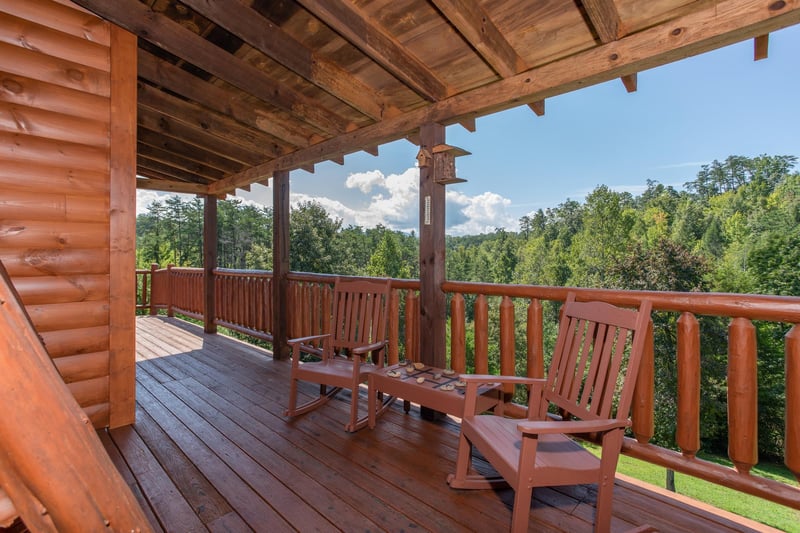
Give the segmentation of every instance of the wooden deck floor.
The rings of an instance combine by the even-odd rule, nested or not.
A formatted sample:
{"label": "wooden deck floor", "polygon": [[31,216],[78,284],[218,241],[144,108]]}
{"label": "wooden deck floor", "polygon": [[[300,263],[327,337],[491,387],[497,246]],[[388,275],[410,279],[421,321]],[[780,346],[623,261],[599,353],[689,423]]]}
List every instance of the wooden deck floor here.
{"label": "wooden deck floor", "polygon": [[[137,319],[137,424],[99,434],[106,447],[157,528],[166,531],[382,531],[505,531],[510,524],[512,491],[453,491],[444,480],[453,467],[459,425],[450,419],[434,422],[421,420],[415,408],[406,416],[399,405],[381,418],[376,429],[350,434],[344,431],[347,404],[341,401],[288,422],[283,415],[288,387],[289,363],[271,360],[269,353],[222,336],[204,335],[200,328],[175,319],[144,317]],[[615,493],[613,531],[623,532],[646,524],[664,532],[709,532],[770,530],[752,523],[618,478]],[[591,532],[595,491],[592,485],[558,489],[537,489],[531,512],[531,531]]]}

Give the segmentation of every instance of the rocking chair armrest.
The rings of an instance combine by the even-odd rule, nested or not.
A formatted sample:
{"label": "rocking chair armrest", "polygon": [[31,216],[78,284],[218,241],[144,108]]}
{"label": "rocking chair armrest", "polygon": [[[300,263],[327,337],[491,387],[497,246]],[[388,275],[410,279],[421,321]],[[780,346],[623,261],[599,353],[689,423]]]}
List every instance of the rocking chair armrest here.
{"label": "rocking chair armrest", "polygon": [[632,424],[628,419],[609,419],[607,420],[584,420],[562,421],[525,421],[518,424],[517,428],[524,434],[555,434],[560,433],[573,434],[577,434],[599,432],[606,432],[611,430],[624,428]]}
{"label": "rocking chair armrest", "polygon": [[384,352],[388,344],[388,340],[384,340],[365,345],[356,347],[351,350],[351,354],[353,355],[354,371],[358,372],[359,365],[367,360],[367,354],[370,354],[374,352],[378,352],[378,356],[376,364],[380,367],[384,367]]}
{"label": "rocking chair armrest", "polygon": [[307,344],[311,341],[322,339],[326,337],[330,337],[332,335],[328,333],[329,334],[324,334],[314,335],[292,339],[288,339],[287,342],[290,346],[294,346],[296,344]]}
{"label": "rocking chair armrest", "polygon": [[383,340],[366,345],[356,347],[352,349],[352,354],[361,356],[368,353],[381,349],[385,348],[388,342],[387,340]]}
{"label": "rocking chair armrest", "polygon": [[[300,360],[300,353],[303,352],[314,356],[323,360],[333,356],[333,352],[331,344],[332,334],[320,334],[305,337],[290,339],[286,342],[292,347],[292,366],[295,367],[299,366]],[[312,346],[310,343],[317,340],[321,340],[322,344],[319,348]]]}

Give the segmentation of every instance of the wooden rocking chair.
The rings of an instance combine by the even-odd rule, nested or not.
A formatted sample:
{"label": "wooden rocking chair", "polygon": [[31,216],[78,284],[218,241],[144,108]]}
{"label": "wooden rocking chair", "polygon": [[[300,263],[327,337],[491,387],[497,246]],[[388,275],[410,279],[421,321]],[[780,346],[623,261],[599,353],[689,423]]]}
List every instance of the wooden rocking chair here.
{"label": "wooden rocking chair", "polygon": [[[351,405],[349,422],[345,425],[345,429],[352,432],[364,427],[368,421],[368,416],[358,417],[358,396],[359,384],[365,382],[370,372],[384,366],[385,350],[387,344],[386,331],[390,281],[358,280],[337,280],[334,289],[333,304],[332,333],[292,339],[287,342],[292,346],[292,361],[289,405],[285,415],[292,417],[308,412],[324,404],[344,388],[351,390]],[[297,407],[297,384],[299,380],[320,383],[319,397]],[[316,357],[318,361],[300,362],[303,353]]]}
{"label": "wooden rocking chair", "polygon": [[[546,379],[493,376],[464,376],[467,387],[455,472],[447,477],[450,488],[477,489],[512,487],[515,491],[512,519],[512,532],[528,531],[533,487],[596,483],[598,487],[595,520],[595,532],[608,532],[610,527],[614,478],[625,429],[631,423],[628,419],[636,378],[645,344],[651,306],[649,301],[642,302],[638,311],[618,308],[603,302],[576,302],[574,294],[570,293],[564,306],[553,358]],[[479,382],[526,384],[530,389],[527,421],[497,416],[476,414],[473,407]],[[488,477],[471,471],[472,446],[476,447],[500,475]],[[600,460],[568,436],[591,434],[602,442],[602,454]],[[557,407],[560,416],[547,414],[550,405]]]}

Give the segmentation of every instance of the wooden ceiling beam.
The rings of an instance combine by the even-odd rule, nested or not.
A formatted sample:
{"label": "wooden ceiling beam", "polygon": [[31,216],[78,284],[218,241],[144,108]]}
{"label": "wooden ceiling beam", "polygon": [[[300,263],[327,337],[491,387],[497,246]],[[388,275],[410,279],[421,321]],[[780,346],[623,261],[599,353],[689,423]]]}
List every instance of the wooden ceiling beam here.
{"label": "wooden ceiling beam", "polygon": [[213,152],[195,144],[191,144],[180,137],[171,132],[174,121],[151,111],[143,114],[140,109],[137,133],[138,141],[145,144],[164,150],[174,152],[182,157],[193,160],[208,166],[224,171],[241,163],[222,155]]}
{"label": "wooden ceiling beam", "polygon": [[608,43],[619,39],[623,34],[620,17],[617,9],[614,0],[582,0],[583,5],[592,27],[602,43]]}
{"label": "wooden ceiling beam", "polygon": [[439,10],[451,23],[461,35],[481,56],[488,65],[498,74],[502,77],[510,77],[527,69],[527,65],[495,25],[486,11],[476,2],[472,0],[432,0]]}
{"label": "wooden ceiling beam", "polygon": [[267,103],[282,109],[330,134],[343,133],[357,127],[344,118],[321,106],[313,99],[280,84],[265,73],[249,63],[230,54],[187,28],[156,12],[137,0],[117,0],[110,2],[103,0],[75,0],[75,3],[116,24],[144,39]]}
{"label": "wooden ceiling beam", "polygon": [[[156,161],[195,174],[202,176],[214,181],[221,179],[227,172],[203,164],[182,156],[174,152],[171,152],[139,142],[137,145],[137,153],[150,160]],[[235,171],[229,171],[228,175]]]}
{"label": "wooden ceiling beam", "polygon": [[217,152],[249,164],[254,164],[285,153],[284,147],[276,144],[275,139],[256,130],[241,125],[229,117],[212,112],[196,104],[177,98],[144,83],[140,82],[138,86],[138,104],[155,110],[182,123],[181,129],[190,128],[195,131],[194,136],[203,139],[203,145],[212,148],[218,142],[220,147]]}
{"label": "wooden ceiling beam", "polygon": [[754,60],[756,61],[768,58],[769,34],[766,34],[755,37],[754,42]]}
{"label": "wooden ceiling beam", "polygon": [[203,187],[207,187],[208,183],[214,181],[205,177],[172,166],[162,162],[150,159],[141,154],[137,154],[137,167],[141,172],[150,171],[156,172],[161,176],[187,183],[199,185]]}
{"label": "wooden ceiling beam", "polygon": [[141,127],[156,132],[160,135],[182,141],[185,144],[189,144],[195,152],[199,148],[208,153],[216,155],[221,160],[234,161],[247,166],[257,165],[264,162],[265,158],[260,156],[204,131],[200,130],[180,121],[162,114],[157,110],[141,105],[137,109],[137,124]]}
{"label": "wooden ceiling beam", "polygon": [[353,45],[379,64],[397,79],[421,96],[432,102],[441,100],[454,93],[425,63],[411,53],[383,28],[359,9],[354,3],[337,0],[296,0],[300,4]]}
{"label": "wooden ceiling beam", "polygon": [[545,101],[544,99],[535,101],[529,103],[528,106],[537,116],[543,116],[545,113]]}
{"label": "wooden ceiling beam", "polygon": [[205,185],[187,183],[171,181],[169,178],[161,177],[157,177],[159,173],[153,173],[153,177],[138,178],[136,182],[136,188],[139,189],[153,190],[178,193],[197,194],[207,194]]}
{"label": "wooden ceiling beam", "polygon": [[373,120],[381,120],[386,112],[390,116],[398,115],[400,111],[387,103],[382,95],[378,94],[375,90],[336,64],[314,53],[255,10],[238,2],[209,2],[205,0],[183,0],[183,2],[199,13],[212,20],[275,61]]}
{"label": "wooden ceiling beam", "polygon": [[138,73],[139,77],[200,104],[209,109],[233,118],[243,124],[272,136],[291,147],[307,147],[314,131],[300,129],[289,120],[278,115],[275,108],[259,101],[253,102],[242,102],[234,91],[211,84],[168,62],[159,59],[153,55],[139,48],[138,53]]}
{"label": "wooden ceiling beam", "polygon": [[454,96],[442,102],[432,104],[294,152],[228,177],[210,186],[212,194],[227,192],[243,184],[261,180],[278,170],[290,170],[308,164],[326,160],[334,156],[359,150],[364,146],[380,144],[404,137],[409,137],[425,122],[451,124],[470,116],[480,116],[547,98],[665,64],[800,23],[800,2],[772,3],[766,10],[763,2],[748,0],[722,0],[697,11],[599,47],[583,51],[486,86]]}

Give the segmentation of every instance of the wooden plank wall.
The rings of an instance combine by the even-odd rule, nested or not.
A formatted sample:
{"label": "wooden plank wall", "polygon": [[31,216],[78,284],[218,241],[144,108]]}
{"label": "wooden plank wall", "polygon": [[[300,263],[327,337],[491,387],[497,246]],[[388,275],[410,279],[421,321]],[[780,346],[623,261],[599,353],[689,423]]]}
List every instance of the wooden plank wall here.
{"label": "wooden plank wall", "polygon": [[96,427],[131,423],[134,415],[134,341],[135,129],[136,38],[64,0],[0,0],[0,260],[4,263],[41,338],[67,386]]}

